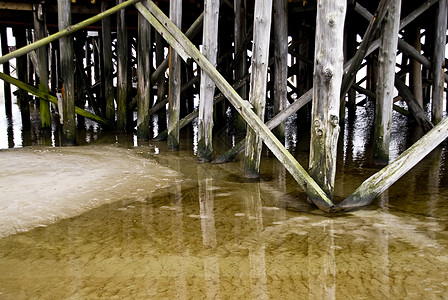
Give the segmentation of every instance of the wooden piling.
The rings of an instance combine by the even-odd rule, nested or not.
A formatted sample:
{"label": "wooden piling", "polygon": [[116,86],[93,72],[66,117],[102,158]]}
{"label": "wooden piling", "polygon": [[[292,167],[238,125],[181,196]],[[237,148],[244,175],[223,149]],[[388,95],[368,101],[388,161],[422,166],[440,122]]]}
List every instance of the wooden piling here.
{"label": "wooden piling", "polygon": [[337,144],[339,133],[339,107],[344,58],[343,55],[343,45],[344,23],[346,8],[346,2],[334,0],[332,1],[319,2],[317,10],[316,23],[315,55],[312,112],[312,121],[309,166],[309,173],[327,194],[331,199],[333,192],[336,169]]}
{"label": "wooden piling", "polygon": [[[215,85],[208,75],[201,71],[200,94],[198,129],[198,150],[197,154],[200,161],[211,161],[213,150],[212,136],[213,134],[213,102],[215,90]],[[217,55],[218,49],[218,25],[220,0],[205,0],[204,5],[203,47],[203,54],[215,68],[216,66]]]}
{"label": "wooden piling", "polygon": [[[48,46],[42,46],[37,50],[39,78],[39,88],[45,93],[49,92],[48,79],[49,81],[48,52]],[[33,12],[34,22],[34,29],[35,39],[38,40],[45,38],[47,34],[46,31],[46,14],[44,4],[38,4],[34,6]],[[42,129],[49,129],[51,125],[50,107],[48,102],[41,99],[39,109],[40,109],[41,123]]]}
{"label": "wooden piling", "polygon": [[431,117],[433,123],[436,124],[442,120],[443,108],[444,75],[445,59],[446,34],[447,28],[447,22],[448,0],[439,0],[439,4],[437,16],[433,49],[432,77],[433,81],[432,90],[432,96]]}
{"label": "wooden piling", "polygon": [[[236,64],[235,65],[235,80],[239,80],[247,74],[247,52],[245,44],[243,42],[246,37],[246,30],[247,32],[246,23],[246,0],[234,0],[234,51]],[[235,132],[244,132],[246,128],[246,124],[243,118],[237,113],[235,120]],[[248,92],[247,84],[245,84],[237,90],[242,99],[248,99]],[[242,53],[239,55],[237,54]]]}
{"label": "wooden piling", "polygon": [[[109,16],[102,19],[101,23],[102,53],[102,84],[104,96],[105,106],[105,112],[104,114],[107,120],[111,122],[115,122],[115,109],[114,98],[115,100],[113,81],[113,67],[112,56],[111,25],[111,21]],[[101,10],[104,14],[108,7],[108,2],[102,1],[101,4]]]}
{"label": "wooden piling", "polygon": [[401,0],[393,0],[389,6],[385,18],[384,16],[381,37],[381,42],[379,50],[378,66],[378,76],[376,88],[375,122],[374,129],[374,136],[373,155],[372,160],[374,164],[381,165],[386,165],[389,161],[389,151],[391,130],[394,89],[395,69],[396,56],[398,39],[398,33],[401,5]]}
{"label": "wooden piling", "polygon": [[[12,116],[12,104],[11,89],[10,84],[6,83],[4,83],[4,88],[5,108],[5,112],[7,116]],[[7,35],[7,27],[3,25],[0,28],[1,48],[2,56],[6,55],[9,51]],[[7,62],[3,63],[3,73],[7,74],[8,76],[10,73],[10,65],[8,60]]]}
{"label": "wooden piling", "polygon": [[[170,46],[169,53],[169,80],[168,97],[169,101],[168,120],[168,146],[170,150],[179,150],[179,130],[180,102],[181,76],[181,60],[178,54]],[[182,0],[170,0],[170,11],[169,13],[171,21],[180,29],[182,25]]]}
{"label": "wooden piling", "polygon": [[143,140],[149,140],[150,136],[149,119],[149,112],[151,96],[150,93],[151,85],[150,81],[152,56],[151,33],[151,27],[148,21],[139,13],[138,18],[137,56],[138,62],[137,71],[138,87],[137,96],[137,138]]}
{"label": "wooden piling", "polygon": [[[128,35],[126,21],[126,13],[124,9],[117,13],[117,44],[116,48],[117,54],[117,130],[124,132],[129,130],[132,122],[129,117],[128,106],[128,101],[130,81],[129,64],[130,59],[129,52]],[[124,0],[117,0],[117,5],[122,4]]]}
{"label": "wooden piling", "polygon": [[[273,76],[274,74],[273,103],[273,110],[275,116],[277,114],[286,107],[287,97],[288,68],[287,64],[288,52],[288,18],[287,1],[281,0],[274,0],[274,45],[275,43],[274,52],[274,69]],[[284,140],[286,123],[284,122],[275,128],[274,132],[280,140]]]}
{"label": "wooden piling", "polygon": [[[267,73],[269,57],[270,33],[271,26],[272,4],[272,0],[260,0],[255,2],[254,15],[253,44],[254,44],[251,62],[252,71],[251,75],[249,100],[261,122],[264,123],[265,108],[266,102],[267,78]],[[262,145],[262,141],[259,136],[255,133],[253,129],[247,128],[244,168],[244,176],[247,178],[259,178],[259,173]]]}
{"label": "wooden piling", "polygon": [[[59,39],[60,58],[61,66],[61,75],[63,82],[63,144],[68,146],[76,144],[75,104],[74,85],[73,36],[66,36]],[[71,25],[71,4],[70,0],[62,0],[58,2],[58,25],[60,32]]]}
{"label": "wooden piling", "polygon": [[[152,1],[148,1],[148,7],[149,11],[144,12],[144,15],[153,26],[157,30],[161,32],[168,42],[178,40],[172,44],[176,51],[180,51],[189,54],[194,60],[207,74],[215,83],[231,103],[241,114],[251,128],[253,128],[267,146],[285,167],[304,190],[312,201],[321,209],[328,212],[334,208],[333,202],[328,198],[326,194],[312,178],[307,173],[303,168],[272,133],[263,123],[252,110],[250,104],[242,99],[224,78],[182,33],[163,13]],[[136,4],[137,9],[141,12],[146,9],[140,4]],[[162,24],[166,26],[158,26]]]}

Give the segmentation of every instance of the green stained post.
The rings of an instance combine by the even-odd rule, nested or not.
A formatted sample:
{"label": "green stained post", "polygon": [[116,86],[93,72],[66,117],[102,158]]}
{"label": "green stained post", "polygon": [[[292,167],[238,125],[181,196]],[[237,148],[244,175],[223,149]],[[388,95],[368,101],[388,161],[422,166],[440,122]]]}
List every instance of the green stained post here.
{"label": "green stained post", "polygon": [[[37,49],[39,80],[39,88],[45,93],[49,92],[49,87],[48,83],[49,79],[48,54],[48,46],[43,46]],[[37,4],[33,6],[34,25],[35,39],[38,40],[42,39],[46,37],[46,16],[44,4]],[[42,129],[49,129],[51,125],[50,107],[48,102],[41,99],[40,102],[40,109],[41,123]]]}
{"label": "green stained post", "polygon": [[[61,77],[63,81],[63,128],[63,144],[68,146],[76,144],[75,104],[74,85],[74,66],[73,43],[73,36],[67,36],[59,39],[60,58],[61,70]],[[71,0],[60,0],[58,3],[58,24],[59,30],[63,30],[71,25]]]}

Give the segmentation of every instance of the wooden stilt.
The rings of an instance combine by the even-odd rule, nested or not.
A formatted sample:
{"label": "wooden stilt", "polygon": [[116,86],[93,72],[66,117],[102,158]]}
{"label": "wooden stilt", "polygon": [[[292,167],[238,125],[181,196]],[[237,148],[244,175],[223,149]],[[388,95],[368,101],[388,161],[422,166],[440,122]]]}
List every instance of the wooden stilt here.
{"label": "wooden stilt", "polygon": [[[30,111],[29,107],[28,94],[23,90],[19,89],[17,98],[20,109],[21,116],[23,129],[26,130],[30,128]],[[24,82],[26,81],[27,67],[27,59],[26,55],[16,58],[16,71],[17,77],[20,81]],[[16,47],[20,48],[26,45],[26,29],[23,27],[13,27],[13,33],[15,37],[16,41]]]}
{"label": "wooden stilt", "polygon": [[138,17],[138,27],[137,50],[138,65],[137,68],[138,85],[137,104],[137,137],[142,140],[149,140],[150,136],[149,123],[149,118],[148,113],[149,113],[151,94],[150,96],[151,83],[150,85],[151,63],[152,56],[151,33],[151,27],[147,20],[139,14]]}
{"label": "wooden stilt", "polygon": [[[201,70],[200,96],[198,128],[198,159],[202,161],[210,161],[212,156],[213,150],[212,138],[213,130],[213,101],[215,89],[215,83]],[[204,15],[203,38],[203,54],[215,68],[216,66],[217,55],[218,49],[218,28],[219,10],[220,0],[206,0],[204,3]]]}
{"label": "wooden stilt", "polygon": [[[331,211],[335,205],[332,202],[317,184],[263,123],[252,110],[250,104],[243,100],[223,77],[182,33],[163,13],[152,1],[148,1],[148,7],[149,11],[145,11],[145,7],[139,3],[134,6],[145,16],[155,29],[162,32],[167,41],[177,40],[179,42],[172,44],[176,51],[186,51],[214,82],[232,104],[242,115],[250,127],[253,128],[272,152],[291,174],[308,195],[311,200],[321,209],[325,211]],[[163,27],[158,25],[164,24]]]}
{"label": "wooden stilt", "polygon": [[[273,92],[274,99],[273,110],[275,115],[286,107],[287,95],[288,65],[287,67],[288,49],[288,24],[287,20],[288,16],[287,5],[288,5],[287,1],[279,0],[274,0],[274,42],[276,46],[274,48],[274,87]],[[283,122],[275,128],[274,132],[280,140],[284,140],[286,123]]]}
{"label": "wooden stilt", "polygon": [[[411,76],[411,80],[412,86],[411,84],[412,91],[419,105],[423,108],[423,101],[422,78],[422,65],[416,59],[412,59],[411,63],[412,71],[410,75]],[[420,54],[422,49],[421,40],[421,30],[420,26],[414,26],[412,29],[413,46]]]}
{"label": "wooden stilt", "polygon": [[376,90],[375,120],[373,154],[372,160],[374,164],[381,165],[386,165],[389,161],[389,151],[392,119],[393,97],[395,73],[395,66],[396,58],[399,21],[400,20],[401,0],[393,0],[383,21],[381,40],[378,62],[379,62]]}
{"label": "wooden stilt", "polygon": [[[12,116],[12,106],[11,89],[10,84],[6,83],[4,85],[5,111],[5,112],[7,116]],[[9,51],[7,35],[7,27],[2,25],[0,28],[1,48],[2,56],[6,55]],[[7,62],[3,63],[3,73],[7,74],[8,76],[10,73],[10,65],[8,60]]]}
{"label": "wooden stilt", "polygon": [[[111,33],[111,22],[110,17],[106,17],[102,19],[102,29],[101,33],[102,41],[102,57],[103,61],[102,66],[102,84],[104,93],[105,109],[105,118],[111,122],[115,122],[115,106],[114,102],[115,94],[114,96],[113,75],[112,48]],[[108,7],[108,2],[102,1],[101,4],[101,10],[104,14]]]}
{"label": "wooden stilt", "polygon": [[342,80],[344,59],[343,54],[343,45],[344,23],[346,8],[346,2],[335,1],[320,2],[317,9],[316,28],[314,81],[313,84],[314,88],[312,110],[312,121],[310,151],[309,166],[309,173],[327,194],[331,199],[333,193],[336,168],[337,144],[339,132],[339,117],[340,89]]}
{"label": "wooden stilt", "polygon": [[[61,68],[61,74],[64,86],[63,99],[63,144],[68,146],[76,144],[76,139],[75,108],[74,83],[73,39],[72,35],[59,39]],[[67,28],[71,25],[71,4],[70,0],[62,0],[58,2],[58,26],[60,31]]]}
{"label": "wooden stilt", "polygon": [[[121,10],[117,15],[117,91],[117,128],[119,131],[126,132],[131,125],[127,105],[128,107],[129,84],[130,86],[129,59],[130,61],[129,52],[128,35],[126,23],[126,15],[125,10]],[[123,3],[123,0],[117,0],[117,5]]]}
{"label": "wooden stilt", "polygon": [[[170,150],[179,150],[179,130],[180,102],[181,76],[181,60],[178,54],[170,46],[169,77],[169,87],[168,96],[169,100],[168,121],[168,146]],[[170,0],[170,18],[175,25],[179,28],[181,28],[182,22],[182,1],[178,0]]]}
{"label": "wooden stilt", "polygon": [[[267,72],[269,57],[270,32],[271,24],[272,0],[261,0],[255,2],[254,15],[253,45],[253,53],[251,61],[252,72],[251,76],[249,100],[261,122],[264,123],[266,97],[267,77]],[[247,178],[258,178],[262,146],[262,141],[253,130],[248,128],[246,138],[246,144],[244,168],[244,176]]]}
{"label": "wooden stilt", "polygon": [[447,20],[448,0],[439,0],[439,6],[436,23],[434,47],[433,48],[433,61],[432,68],[433,78],[432,95],[431,118],[433,123],[436,124],[442,120],[443,106],[444,77],[445,57],[446,36],[447,26]]}
{"label": "wooden stilt", "polygon": [[[156,40],[156,63],[159,69],[165,61],[165,52],[164,54],[165,47],[163,37],[158,33],[155,34]],[[166,89],[166,81],[165,76],[160,76],[157,80],[157,100],[156,105],[160,103],[165,99]],[[167,127],[166,109],[160,109],[158,113],[158,124],[159,132],[164,131]],[[164,68],[166,71],[167,64]],[[163,106],[164,107],[166,106],[166,102]],[[151,77],[151,81],[152,79],[154,77]]]}
{"label": "wooden stilt", "polygon": [[[245,76],[247,72],[247,54],[246,47],[243,42],[246,36],[246,0],[234,0],[234,45],[235,59],[237,63],[235,65],[235,80],[238,80]],[[244,120],[238,113],[235,119],[235,128],[236,132],[244,132],[246,129],[246,124]],[[248,99],[247,84],[244,84],[241,88],[237,90],[240,96],[244,99]],[[241,55],[237,56],[239,52]]]}
{"label": "wooden stilt", "polygon": [[[48,79],[49,81],[48,60],[48,46],[43,46],[37,50],[39,70],[39,88],[45,93],[49,92]],[[34,6],[33,16],[34,18],[34,27],[35,39],[38,40],[45,38],[47,34],[46,31],[46,17],[45,8],[42,3]],[[40,109],[41,123],[42,129],[49,129],[51,125],[50,107],[48,102],[44,100],[40,100]]]}

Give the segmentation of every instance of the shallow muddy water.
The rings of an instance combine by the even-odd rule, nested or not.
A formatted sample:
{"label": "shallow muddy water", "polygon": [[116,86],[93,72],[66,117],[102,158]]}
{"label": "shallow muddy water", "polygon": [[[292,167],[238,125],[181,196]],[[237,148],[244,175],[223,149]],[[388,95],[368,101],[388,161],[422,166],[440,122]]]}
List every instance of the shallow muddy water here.
{"label": "shallow muddy water", "polygon": [[[169,152],[163,142],[136,143],[132,137],[112,137],[113,143],[126,150],[130,157],[154,161],[178,174],[164,189],[155,193],[153,183],[139,188],[138,197],[130,193],[119,193],[112,202],[72,218],[0,239],[0,299],[389,299],[448,299],[448,178],[445,146],[438,148],[367,208],[348,213],[328,215],[307,204],[306,196],[294,180],[268,151],[263,154],[260,182],[250,182],[243,180],[241,159],[224,165],[197,164],[194,148],[194,130],[185,132],[181,152]],[[360,107],[357,120],[342,133],[335,196],[339,201],[355,190],[363,180],[376,171],[368,162],[370,141],[368,111]],[[306,165],[307,158],[306,133],[303,138],[294,130],[289,130],[286,145],[302,164]],[[399,154],[411,139],[397,128],[394,132],[393,156]],[[111,139],[99,137],[95,143],[111,143]]]}

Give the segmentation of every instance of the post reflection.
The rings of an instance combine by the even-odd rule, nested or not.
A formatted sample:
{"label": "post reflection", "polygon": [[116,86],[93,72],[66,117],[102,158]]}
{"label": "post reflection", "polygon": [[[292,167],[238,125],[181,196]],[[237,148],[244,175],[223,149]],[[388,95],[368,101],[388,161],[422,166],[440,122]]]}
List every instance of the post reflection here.
{"label": "post reflection", "polygon": [[[215,249],[217,245],[214,211],[213,178],[207,171],[205,166],[198,166],[198,187],[200,215],[202,236],[202,243],[205,248]],[[204,258],[204,276],[206,291],[206,299],[220,299],[220,270],[218,257],[214,255],[206,255]]]}
{"label": "post reflection", "polygon": [[263,224],[262,205],[260,187],[260,183],[254,183],[249,185],[248,186],[248,191],[244,194],[245,206],[245,214],[248,219],[248,225],[253,233],[252,233],[255,242],[248,244],[249,255],[251,290],[252,299],[269,299],[268,293],[266,269],[265,243],[260,236],[263,230]]}

